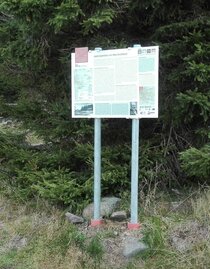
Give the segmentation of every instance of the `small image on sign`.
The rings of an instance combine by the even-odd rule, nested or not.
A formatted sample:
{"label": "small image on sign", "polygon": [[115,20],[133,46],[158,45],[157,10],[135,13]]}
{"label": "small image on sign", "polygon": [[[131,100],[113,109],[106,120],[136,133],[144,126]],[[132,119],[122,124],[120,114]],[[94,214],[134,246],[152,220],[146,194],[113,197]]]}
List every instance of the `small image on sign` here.
{"label": "small image on sign", "polygon": [[87,103],[83,104],[75,104],[75,108],[74,106],[75,111],[75,115],[86,116],[93,114],[93,104]]}
{"label": "small image on sign", "polygon": [[88,47],[84,47],[80,48],[75,48],[75,63],[87,63],[88,61]]}
{"label": "small image on sign", "polygon": [[130,115],[137,115],[138,114],[137,111],[137,102],[130,102]]}

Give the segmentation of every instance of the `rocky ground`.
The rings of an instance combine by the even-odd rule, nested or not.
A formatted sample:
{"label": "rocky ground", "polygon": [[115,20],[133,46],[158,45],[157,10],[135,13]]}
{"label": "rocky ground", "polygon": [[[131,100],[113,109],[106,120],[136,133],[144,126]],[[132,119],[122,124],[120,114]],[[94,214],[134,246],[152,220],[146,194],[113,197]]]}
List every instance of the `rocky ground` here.
{"label": "rocky ground", "polygon": [[[77,216],[83,219],[82,223],[72,224],[69,223],[68,214],[65,216],[64,212],[58,211],[49,214],[42,210],[31,211],[28,206],[18,205],[4,198],[0,202],[0,269],[51,269],[110,268],[132,269],[137,268],[154,269],[158,268],[184,268],[193,261],[194,265],[191,264],[189,268],[199,268],[208,269],[210,249],[209,227],[210,227],[208,219],[202,219],[191,215],[183,219],[185,209],[180,202],[178,207],[174,204],[166,205],[164,202],[164,211],[167,206],[168,215],[163,216],[159,216],[160,226],[155,224],[153,215],[153,220],[149,217],[143,220],[140,230],[128,230],[127,224],[129,220],[128,216],[120,221],[116,219],[111,218],[105,215],[103,224],[97,227],[91,227],[90,221],[83,218],[83,216]],[[67,245],[67,249],[68,256],[58,255],[57,261],[54,260],[56,256],[51,256],[50,252],[58,246],[51,243],[55,241],[62,246],[65,242],[66,237],[70,238],[70,245]],[[90,252],[90,245],[94,238],[98,240],[96,245],[92,245],[92,249]],[[118,211],[113,207],[115,217],[118,213],[122,215],[122,211]],[[167,267],[178,259],[173,267]],[[142,258],[144,253],[149,253],[147,257]],[[199,207],[199,215],[204,210]],[[200,207],[205,203],[201,200]],[[71,227],[70,231],[70,235],[67,227]],[[103,254],[100,256],[100,248]],[[63,222],[66,217],[67,221]],[[201,266],[196,267],[199,263]]]}

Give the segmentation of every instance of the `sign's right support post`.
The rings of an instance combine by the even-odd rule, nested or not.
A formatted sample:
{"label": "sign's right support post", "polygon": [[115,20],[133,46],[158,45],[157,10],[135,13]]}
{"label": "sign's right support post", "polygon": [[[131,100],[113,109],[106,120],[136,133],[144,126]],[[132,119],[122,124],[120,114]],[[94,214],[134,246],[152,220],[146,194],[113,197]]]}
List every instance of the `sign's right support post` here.
{"label": "sign's right support post", "polygon": [[140,228],[140,224],[138,222],[138,187],[139,157],[139,119],[132,119],[132,147],[131,166],[131,219],[129,224],[128,222],[128,229],[132,230],[136,230]]}

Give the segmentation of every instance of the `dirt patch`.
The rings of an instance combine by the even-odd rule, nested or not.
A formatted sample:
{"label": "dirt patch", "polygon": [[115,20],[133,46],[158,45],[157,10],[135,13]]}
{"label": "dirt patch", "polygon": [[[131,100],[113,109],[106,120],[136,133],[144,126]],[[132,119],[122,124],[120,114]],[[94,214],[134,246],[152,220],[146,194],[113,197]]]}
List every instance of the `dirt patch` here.
{"label": "dirt patch", "polygon": [[[134,237],[138,239],[142,239],[142,235],[141,230],[127,230],[127,222],[114,222],[107,220],[104,224],[98,227],[91,227],[86,224],[86,227],[84,224],[79,226],[78,227],[81,233],[82,233],[89,239],[94,238],[95,236],[99,237],[101,242],[103,246],[104,252],[102,262],[102,268],[123,268],[127,265],[130,260],[123,255],[123,250],[125,243],[126,239],[130,237]],[[139,265],[143,265],[141,261],[138,261]]]}
{"label": "dirt patch", "polygon": [[199,222],[192,220],[181,224],[173,229],[169,236],[171,245],[177,250],[181,252],[187,251],[191,249],[197,244],[208,240],[209,242],[210,238],[209,231],[209,227],[202,225]]}

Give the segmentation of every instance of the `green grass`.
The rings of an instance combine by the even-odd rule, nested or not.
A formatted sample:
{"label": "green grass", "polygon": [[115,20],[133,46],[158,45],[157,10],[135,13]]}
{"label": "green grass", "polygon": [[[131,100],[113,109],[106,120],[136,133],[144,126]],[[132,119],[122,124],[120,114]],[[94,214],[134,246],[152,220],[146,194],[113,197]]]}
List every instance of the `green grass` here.
{"label": "green grass", "polygon": [[[102,244],[103,240],[111,239],[111,243],[119,236],[114,233],[115,226],[107,223],[108,228],[92,232],[91,236],[87,234],[85,228],[81,230],[76,226],[71,225],[65,221],[62,210],[55,208],[42,201],[32,202],[25,204],[19,204],[7,198],[0,196],[0,220],[3,225],[0,229],[0,269],[10,268],[11,269],[57,269],[116,268],[104,259],[106,253]],[[143,241],[150,246],[148,250],[117,268],[128,269],[142,268],[147,269],[197,269],[199,268],[208,269],[210,262],[210,241],[207,237],[206,240],[196,242],[189,251],[180,252],[172,247],[169,239],[171,231],[180,225],[190,220],[196,221],[203,225],[210,226],[210,209],[209,205],[210,197],[210,190],[198,191],[194,197],[186,193],[182,195],[181,200],[191,204],[191,208],[187,212],[182,210],[172,211],[169,206],[166,210],[166,203],[171,203],[167,195],[154,194],[141,201],[142,209],[140,213],[140,218],[142,225]],[[27,238],[27,245],[20,249],[9,249],[9,242],[17,235],[23,238]],[[119,226],[117,232],[120,233]]]}
{"label": "green grass", "polygon": [[0,254],[0,269],[7,268],[9,268],[15,264],[17,255],[16,251],[11,251],[8,253],[3,254],[5,255]]}
{"label": "green grass", "polygon": [[[208,269],[210,265],[210,239],[208,233],[206,233],[206,237],[202,240],[195,240],[191,248],[185,251],[181,252],[171,246],[169,238],[172,231],[177,229],[181,224],[184,229],[190,221],[194,222],[198,222],[200,226],[210,228],[210,209],[209,205],[210,199],[210,189],[206,190],[198,190],[180,194],[181,201],[185,204],[187,208],[180,208],[174,211],[169,208],[163,211],[161,206],[163,201],[162,198],[158,201],[154,199],[151,199],[150,204],[142,213],[144,230],[144,241],[150,246],[149,250],[139,256],[138,259],[144,260],[144,269],[197,269],[199,268]],[[190,230],[186,237],[190,240]],[[164,204],[171,201],[167,198],[164,202]],[[192,236],[196,236],[196,234]]]}

